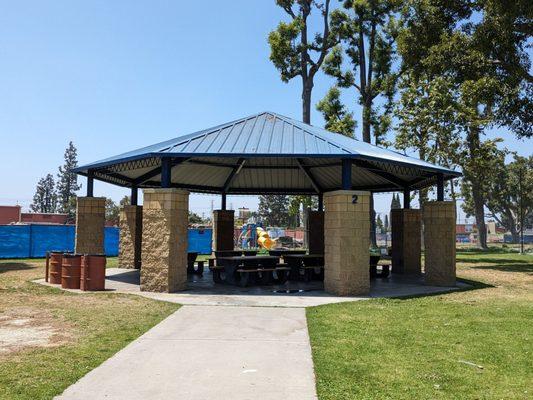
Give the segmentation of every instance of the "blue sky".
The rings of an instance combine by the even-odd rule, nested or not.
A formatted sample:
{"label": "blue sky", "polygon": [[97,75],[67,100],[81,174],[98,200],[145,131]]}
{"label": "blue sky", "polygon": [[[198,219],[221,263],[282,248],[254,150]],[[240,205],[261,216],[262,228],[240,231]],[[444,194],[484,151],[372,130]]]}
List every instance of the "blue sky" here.
{"label": "blue sky", "polygon": [[[49,172],[56,173],[68,141],[72,140],[78,148],[78,157],[81,164],[188,133],[260,111],[269,110],[300,119],[300,82],[282,83],[276,70],[270,62],[267,35],[285,15],[273,0],[247,0],[189,2],[165,1],[58,1],[4,1],[0,18],[0,133],[1,144],[0,203],[29,205],[38,179]],[[218,205],[218,197],[198,195],[191,202],[191,208],[198,213],[209,213],[212,198]],[[119,200],[128,190],[100,183],[95,186],[95,195],[103,195]],[[332,82],[321,74],[316,79],[313,98],[314,104],[323,96]],[[506,146],[523,154],[531,153],[531,142],[520,142],[507,135]],[[255,207],[256,199],[237,196],[227,199],[235,207],[244,206]],[[386,213],[390,203],[389,196],[379,196],[376,209]],[[353,98],[346,94],[345,98],[360,120],[360,111]],[[317,112],[313,111],[312,124],[322,125],[323,121]]]}

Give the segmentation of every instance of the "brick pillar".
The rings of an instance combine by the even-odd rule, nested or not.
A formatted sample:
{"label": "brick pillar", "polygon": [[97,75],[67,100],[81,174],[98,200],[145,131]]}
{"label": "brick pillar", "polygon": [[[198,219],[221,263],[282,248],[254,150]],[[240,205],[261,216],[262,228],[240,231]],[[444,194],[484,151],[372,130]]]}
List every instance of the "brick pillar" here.
{"label": "brick pillar", "polygon": [[324,211],[317,211],[307,210],[307,226],[308,232],[309,254],[324,254]]}
{"label": "brick pillar", "polygon": [[142,262],[140,287],[141,291],[168,292],[186,289],[186,279],[188,239],[188,211],[189,191],[177,189],[144,189],[143,213],[142,246],[141,256]]}
{"label": "brick pillar", "polygon": [[213,238],[212,247],[213,251],[228,250],[234,250],[234,210],[213,210]]}
{"label": "brick pillar", "polygon": [[392,272],[404,274],[421,274],[421,211],[416,209],[391,209],[391,216],[392,244]]}
{"label": "brick pillar", "polygon": [[104,254],[105,206],[105,197],[77,197],[76,222],[75,247],[75,252],[82,254]]}
{"label": "brick pillar", "polygon": [[119,243],[119,266],[122,268],[134,268],[139,269],[141,265],[142,224],[142,217],[143,207],[135,205],[126,205],[120,208],[119,223],[120,232]]}
{"label": "brick pillar", "polygon": [[425,282],[427,285],[440,286],[455,286],[456,282],[456,253],[455,242],[456,234],[455,230],[456,220],[456,207],[455,202],[449,201],[434,201],[425,204],[423,213],[424,231],[425,263]]}
{"label": "brick pillar", "polygon": [[369,235],[370,230],[369,209],[370,192],[340,190],[324,193],[324,208],[325,272],[324,286],[326,291],[338,295],[364,295],[369,293],[370,287],[369,264],[369,248],[370,244]]}

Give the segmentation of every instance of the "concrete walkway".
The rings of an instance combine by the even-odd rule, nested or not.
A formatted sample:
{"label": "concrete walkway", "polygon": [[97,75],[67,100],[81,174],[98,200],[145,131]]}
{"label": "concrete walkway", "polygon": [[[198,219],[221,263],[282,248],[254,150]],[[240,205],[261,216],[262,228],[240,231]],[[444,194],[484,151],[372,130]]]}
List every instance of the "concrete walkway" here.
{"label": "concrete walkway", "polygon": [[162,399],[235,400],[248,399],[303,400],[316,399],[314,374],[304,308],[203,306],[184,306],[176,312],[68,388],[58,399]]}

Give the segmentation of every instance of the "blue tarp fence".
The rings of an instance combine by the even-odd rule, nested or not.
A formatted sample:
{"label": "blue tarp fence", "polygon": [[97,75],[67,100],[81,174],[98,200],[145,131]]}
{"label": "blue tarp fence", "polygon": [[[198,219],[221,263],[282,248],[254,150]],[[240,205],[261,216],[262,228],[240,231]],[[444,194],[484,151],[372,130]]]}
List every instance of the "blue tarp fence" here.
{"label": "blue tarp fence", "polygon": [[[71,225],[0,225],[0,259],[5,258],[29,258],[44,257],[47,251],[61,251],[70,252],[74,251],[74,246],[75,226]],[[212,229],[189,229],[188,235],[189,243],[189,251],[197,252],[201,254],[207,254],[211,253]],[[115,227],[106,227],[104,237],[104,248],[106,256],[117,256],[119,245],[119,228]]]}

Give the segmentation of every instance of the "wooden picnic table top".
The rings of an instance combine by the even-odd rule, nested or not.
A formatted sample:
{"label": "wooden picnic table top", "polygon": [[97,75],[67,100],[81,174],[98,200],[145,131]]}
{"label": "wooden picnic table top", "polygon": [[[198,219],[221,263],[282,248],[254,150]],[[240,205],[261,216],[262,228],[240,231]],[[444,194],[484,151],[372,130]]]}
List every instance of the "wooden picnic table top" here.
{"label": "wooden picnic table top", "polygon": [[284,258],[317,258],[324,257],[324,254],[287,254],[282,257]]}
{"label": "wooden picnic table top", "polygon": [[244,260],[264,260],[269,259],[273,260],[275,259],[279,259],[279,257],[275,256],[263,255],[260,255],[256,256],[234,256],[220,257],[217,259],[224,260],[233,260],[237,261]]}

